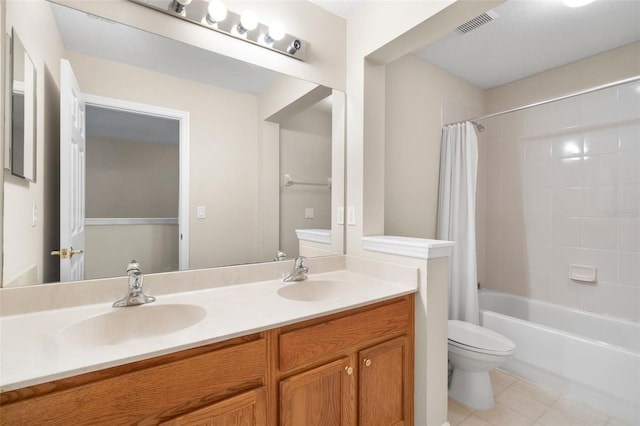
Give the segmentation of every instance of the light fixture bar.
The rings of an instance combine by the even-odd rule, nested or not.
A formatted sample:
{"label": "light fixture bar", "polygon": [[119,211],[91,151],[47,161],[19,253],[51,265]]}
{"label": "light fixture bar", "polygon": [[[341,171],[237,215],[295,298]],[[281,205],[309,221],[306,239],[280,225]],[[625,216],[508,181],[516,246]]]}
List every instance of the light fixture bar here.
{"label": "light fixture bar", "polygon": [[[133,2],[221,33],[238,39],[243,40],[301,61],[306,60],[307,43],[296,37],[286,33],[273,37],[268,25],[258,22],[255,29],[246,30],[241,24],[241,15],[232,11],[228,10],[224,19],[217,21],[208,13],[210,1],[204,0],[193,0],[189,2],[184,0],[128,0]],[[278,28],[279,33],[283,30]]]}

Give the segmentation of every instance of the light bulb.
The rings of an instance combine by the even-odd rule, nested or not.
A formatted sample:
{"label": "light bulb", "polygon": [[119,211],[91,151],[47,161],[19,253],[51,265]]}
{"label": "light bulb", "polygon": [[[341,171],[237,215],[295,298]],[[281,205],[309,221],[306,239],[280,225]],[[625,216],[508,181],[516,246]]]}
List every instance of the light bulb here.
{"label": "light bulb", "polygon": [[562,0],[565,5],[569,7],[575,8],[584,6],[589,4],[593,2],[595,0]]}
{"label": "light bulb", "polygon": [[284,36],[285,35],[284,26],[279,22],[273,22],[269,27],[268,34],[268,38],[273,39],[271,40],[277,41],[281,40]]}
{"label": "light bulb", "polygon": [[252,10],[246,10],[241,13],[240,24],[246,31],[250,31],[256,28],[258,24],[257,16]]}
{"label": "light bulb", "polygon": [[219,0],[211,0],[208,6],[208,11],[207,20],[211,23],[219,22],[224,20],[227,15],[227,9],[223,1]]}

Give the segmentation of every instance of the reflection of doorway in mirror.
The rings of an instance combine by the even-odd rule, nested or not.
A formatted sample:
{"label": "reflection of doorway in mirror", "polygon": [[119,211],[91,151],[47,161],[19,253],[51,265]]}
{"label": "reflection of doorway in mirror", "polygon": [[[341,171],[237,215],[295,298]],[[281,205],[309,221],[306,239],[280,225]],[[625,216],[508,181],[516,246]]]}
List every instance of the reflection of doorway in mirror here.
{"label": "reflection of doorway in mirror", "polygon": [[160,116],[143,111],[144,107],[139,105],[136,112],[124,106],[104,106],[104,99],[93,98],[93,103],[87,107],[86,220],[86,279],[123,275],[123,265],[135,258],[142,266],[145,273],[167,272],[182,269],[179,259],[187,254],[181,253],[180,206],[180,172],[185,171],[180,162],[180,120],[166,116]]}

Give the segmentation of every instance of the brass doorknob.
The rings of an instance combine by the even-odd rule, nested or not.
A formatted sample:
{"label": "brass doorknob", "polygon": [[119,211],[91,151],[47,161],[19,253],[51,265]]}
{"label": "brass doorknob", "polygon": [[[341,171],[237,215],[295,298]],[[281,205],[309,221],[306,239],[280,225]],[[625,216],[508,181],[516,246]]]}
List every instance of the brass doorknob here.
{"label": "brass doorknob", "polygon": [[346,370],[347,375],[352,375],[353,373],[353,368],[349,366],[347,367],[345,367],[345,372]]}
{"label": "brass doorknob", "polygon": [[371,366],[372,361],[370,360],[372,359],[365,359],[364,361],[364,365],[367,367]]}
{"label": "brass doorknob", "polygon": [[51,255],[56,256],[60,256],[61,259],[65,259],[73,257],[74,255],[83,253],[83,250],[77,249],[73,249],[73,247],[68,248],[70,249],[63,248],[59,250],[55,250],[50,253]]}

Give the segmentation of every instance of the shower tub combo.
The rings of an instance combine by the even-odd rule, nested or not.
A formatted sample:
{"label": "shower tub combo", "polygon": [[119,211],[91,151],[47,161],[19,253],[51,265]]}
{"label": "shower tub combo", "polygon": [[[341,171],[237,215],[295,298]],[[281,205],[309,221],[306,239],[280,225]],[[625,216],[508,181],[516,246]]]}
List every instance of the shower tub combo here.
{"label": "shower tub combo", "polygon": [[503,335],[516,343],[516,354],[502,368],[520,377],[558,392],[574,400],[582,402],[632,424],[640,424],[640,323],[616,319],[579,310],[489,290],[481,290],[479,294],[480,308],[480,320],[482,325]]}

